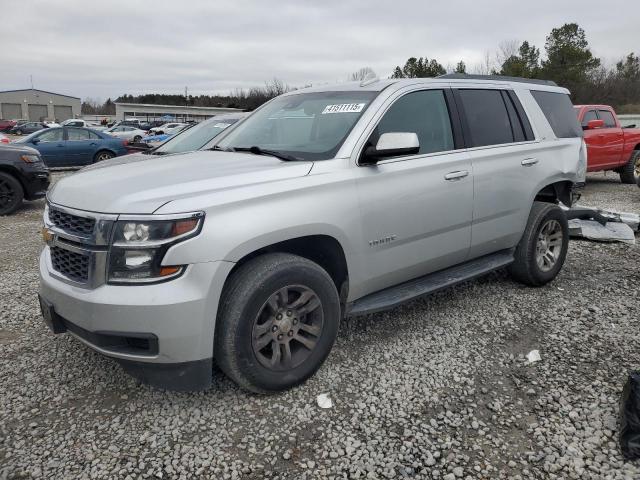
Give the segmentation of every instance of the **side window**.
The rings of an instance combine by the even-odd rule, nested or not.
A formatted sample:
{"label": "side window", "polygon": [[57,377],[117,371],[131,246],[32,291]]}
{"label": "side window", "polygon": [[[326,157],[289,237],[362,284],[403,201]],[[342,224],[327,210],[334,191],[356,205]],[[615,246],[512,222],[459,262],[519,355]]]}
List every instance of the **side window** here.
{"label": "side window", "polygon": [[559,138],[564,138],[583,137],[583,130],[577,120],[571,100],[567,94],[557,92],[541,91],[531,90],[531,94],[538,104],[555,134]]}
{"label": "side window", "polygon": [[592,120],[597,120],[598,118],[595,110],[590,110],[585,113],[585,114],[582,121],[582,125],[583,127],[587,127],[588,126],[588,122]]}
{"label": "side window", "polygon": [[600,119],[604,120],[604,127],[609,128],[616,128],[616,122],[614,117],[612,113],[608,110],[600,110],[598,111]]}
{"label": "side window", "polygon": [[64,130],[60,129],[53,130],[47,131],[37,137],[40,142],[54,142],[63,140],[63,131]]}
{"label": "side window", "polygon": [[417,134],[420,147],[419,154],[424,154],[445,151],[454,149],[454,142],[450,118],[443,90],[425,90],[406,94],[395,102],[383,116],[369,140],[370,144],[375,145],[381,134],[393,132],[411,132]]}
{"label": "side window", "polygon": [[500,90],[474,89],[460,89],[459,94],[471,137],[470,142],[473,147],[510,143],[514,142],[514,136],[508,112]]}
{"label": "side window", "polygon": [[68,139],[69,141],[73,141],[88,140],[89,138],[88,130],[73,128],[72,128],[68,130]]}
{"label": "side window", "polygon": [[89,139],[94,140],[101,140],[102,138],[96,133],[92,131],[88,131],[89,137]]}

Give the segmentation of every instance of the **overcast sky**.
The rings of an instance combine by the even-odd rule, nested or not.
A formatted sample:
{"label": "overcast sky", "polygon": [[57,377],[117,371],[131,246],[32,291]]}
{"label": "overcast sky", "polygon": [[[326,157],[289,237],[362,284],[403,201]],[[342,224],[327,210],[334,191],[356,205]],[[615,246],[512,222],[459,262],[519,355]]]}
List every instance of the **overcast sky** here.
{"label": "overcast sky", "polygon": [[364,66],[372,67],[380,77],[389,76],[394,67],[412,56],[426,56],[452,66],[462,58],[471,69],[483,62],[484,53],[490,51],[493,59],[500,41],[528,40],[543,50],[545,37],[551,29],[567,22],[578,22],[585,30],[594,54],[611,63],[633,50],[640,55],[640,1],[568,0],[539,0],[532,2],[497,0],[451,0],[434,2],[425,0],[369,0],[365,1],[331,0],[235,0],[229,1],[163,0],[145,1],[119,0],[92,1],[80,0],[23,0],[2,4],[0,90],[29,88],[31,74],[35,88],[82,97],[114,98],[124,93],[183,93],[186,85],[192,94],[227,93],[236,88],[255,86],[276,77],[293,86],[343,81],[353,72]]}

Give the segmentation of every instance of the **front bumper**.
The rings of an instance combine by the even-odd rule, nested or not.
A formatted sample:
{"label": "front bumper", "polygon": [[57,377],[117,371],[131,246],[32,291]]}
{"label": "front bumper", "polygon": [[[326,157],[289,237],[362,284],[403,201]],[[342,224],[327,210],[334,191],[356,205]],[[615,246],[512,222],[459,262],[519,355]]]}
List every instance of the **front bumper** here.
{"label": "front bumper", "polygon": [[25,170],[22,172],[25,189],[25,198],[28,200],[34,200],[44,197],[50,184],[50,175],[48,170],[44,169],[39,169],[35,170]]}
{"label": "front bumper", "polygon": [[[42,299],[50,304],[61,319],[65,330],[96,351],[124,362],[126,370],[151,383],[171,389],[175,389],[186,368],[196,364],[209,368],[213,354],[213,343],[218,302],[224,282],[234,264],[229,262],[209,262],[190,265],[181,277],[164,283],[149,285],[124,286],[104,284],[94,289],[79,288],[53,276],[49,248],[45,247],[40,258],[40,294]],[[149,380],[153,378],[164,380],[164,384]],[[201,388],[209,385],[198,385],[191,388]],[[211,377],[209,369],[208,382]]]}

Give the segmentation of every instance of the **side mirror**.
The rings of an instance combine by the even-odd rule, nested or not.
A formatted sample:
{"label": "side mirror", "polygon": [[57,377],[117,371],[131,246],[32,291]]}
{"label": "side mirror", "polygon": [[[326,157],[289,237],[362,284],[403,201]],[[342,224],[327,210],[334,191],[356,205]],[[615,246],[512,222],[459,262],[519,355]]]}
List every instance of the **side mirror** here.
{"label": "side mirror", "polygon": [[418,153],[420,148],[417,134],[412,132],[389,132],[381,135],[377,142],[376,146],[369,146],[364,152],[362,164],[376,164],[380,159],[388,157],[404,155],[409,155]]}
{"label": "side mirror", "polygon": [[604,121],[600,119],[593,119],[595,120],[590,120],[587,125],[587,130],[602,128],[604,127]]}

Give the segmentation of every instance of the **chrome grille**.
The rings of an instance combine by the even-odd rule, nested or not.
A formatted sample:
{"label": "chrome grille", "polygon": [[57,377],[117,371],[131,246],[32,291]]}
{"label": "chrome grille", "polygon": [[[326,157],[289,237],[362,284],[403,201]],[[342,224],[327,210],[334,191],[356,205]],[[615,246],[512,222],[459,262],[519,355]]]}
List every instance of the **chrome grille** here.
{"label": "chrome grille", "polygon": [[76,282],[82,283],[86,283],[89,278],[90,257],[88,256],[58,247],[54,246],[50,247],[51,255],[51,262],[54,269],[69,279]]}
{"label": "chrome grille", "polygon": [[95,225],[95,219],[73,215],[69,213],[53,208],[49,208],[49,219],[53,225],[67,232],[84,235],[89,235],[93,233]]}

